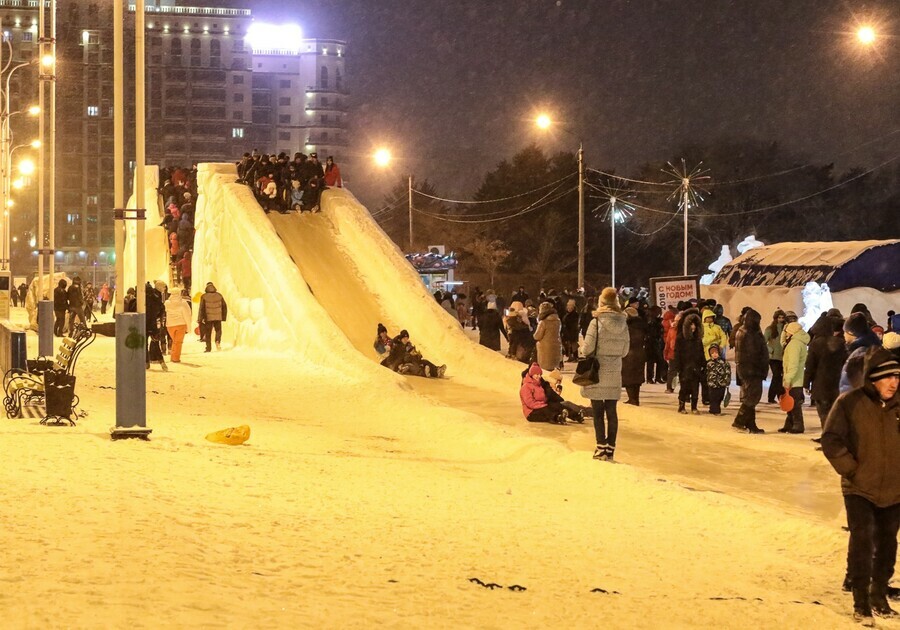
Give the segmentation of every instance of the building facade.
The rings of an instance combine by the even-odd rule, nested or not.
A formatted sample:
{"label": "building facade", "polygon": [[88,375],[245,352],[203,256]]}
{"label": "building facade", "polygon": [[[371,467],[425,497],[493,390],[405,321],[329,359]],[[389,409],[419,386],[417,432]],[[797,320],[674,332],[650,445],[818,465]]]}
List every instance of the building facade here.
{"label": "building facade", "polygon": [[[249,8],[224,7],[211,0],[200,6],[168,0],[146,0],[146,108],[147,164],[188,166],[199,161],[236,161],[244,151],[320,153],[343,163],[347,137],[346,42],[311,38],[283,36],[294,31],[274,28],[270,37]],[[112,8],[109,2],[78,0],[58,0],[57,52],[56,257],[58,270],[106,278],[113,268],[113,77]],[[0,0],[0,15],[5,40],[10,43],[15,60],[27,61],[37,56],[37,0]],[[37,231],[36,194],[32,187],[21,194],[22,202],[13,218],[13,266],[19,276],[24,268],[33,271],[36,246],[28,247]],[[37,100],[37,70],[25,67],[12,77],[11,112]],[[133,4],[126,13],[126,83],[133,80]],[[13,121],[14,145],[22,134],[36,134],[36,123],[22,120],[22,129]],[[125,90],[126,122],[134,111],[134,89],[130,86]],[[133,155],[133,129],[126,123],[126,156]]]}

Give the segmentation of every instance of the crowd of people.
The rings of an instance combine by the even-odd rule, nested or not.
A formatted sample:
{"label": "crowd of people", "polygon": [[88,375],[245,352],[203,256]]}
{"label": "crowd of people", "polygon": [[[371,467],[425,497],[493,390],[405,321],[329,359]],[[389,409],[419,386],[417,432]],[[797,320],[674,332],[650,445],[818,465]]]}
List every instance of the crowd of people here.
{"label": "crowd of people", "polygon": [[[808,394],[823,429],[818,446],[840,477],[850,534],[844,590],[852,592],[855,617],[862,619],[895,614],[887,598],[900,598],[900,590],[888,585],[893,572],[900,521],[900,316],[889,310],[885,327],[878,324],[865,304],[855,304],[846,317],[836,308],[823,313],[807,332],[794,312],[776,309],[764,329],[762,315],[750,306],[743,309],[734,327],[715,300],[693,300],[668,307],[664,313],[637,297],[625,299],[612,287],[605,288],[595,300],[586,296],[581,310],[574,296],[542,295],[535,310],[521,287],[511,298],[505,321],[499,314],[499,296],[489,290],[486,308],[477,315],[481,344],[499,351],[499,335],[508,337],[511,357],[531,364],[523,373],[519,393],[523,414],[528,421],[565,424],[570,416],[565,402],[546,377],[547,370],[557,371],[556,361],[587,359],[596,361],[594,379],[581,387],[581,395],[590,400],[596,440],[595,460],[614,461],[618,430],[617,404],[625,390],[627,404],[640,405],[640,388],[643,383],[666,383],[666,393],[678,393],[677,412],[699,414],[701,404],[713,415],[721,416],[729,402],[732,371],[726,356],[733,352],[734,381],[740,388],[740,404],[731,426],[742,433],[763,434],[755,419],[766,379],[770,379],[766,400],[786,413],[781,433],[804,434],[803,402]],[[526,333],[537,343],[534,352],[525,343]],[[572,337],[565,338],[567,316],[572,323]],[[562,320],[556,315],[562,301],[567,309]],[[587,326],[579,313],[590,310]],[[575,357],[571,341],[580,339]],[[553,348],[540,350],[548,338]]]}
{"label": "crowd of people", "polygon": [[379,323],[377,329],[376,337],[373,346],[380,359],[381,365],[401,374],[431,378],[444,378],[446,371],[446,364],[437,365],[424,358],[415,345],[411,344],[409,332],[405,328],[392,338],[383,324]]}
{"label": "crowd of people", "polygon": [[105,313],[110,297],[110,290],[107,283],[103,283],[99,291],[96,291],[92,283],[88,282],[82,284],[81,277],[75,276],[70,283],[65,279],[60,279],[53,293],[54,319],[54,335],[60,337],[73,334],[77,325],[86,326],[92,319],[97,320],[93,310],[99,305],[101,313]]}
{"label": "crowd of people", "polygon": [[322,190],[329,187],[342,187],[343,183],[339,167],[335,162],[332,156],[328,156],[324,165],[319,161],[317,152],[311,152],[308,156],[297,151],[291,159],[287,153],[267,155],[255,149],[251,152],[245,152],[237,165],[238,181],[251,187],[258,202],[265,212],[275,211],[286,213],[290,211],[313,212],[319,211],[319,201]]}

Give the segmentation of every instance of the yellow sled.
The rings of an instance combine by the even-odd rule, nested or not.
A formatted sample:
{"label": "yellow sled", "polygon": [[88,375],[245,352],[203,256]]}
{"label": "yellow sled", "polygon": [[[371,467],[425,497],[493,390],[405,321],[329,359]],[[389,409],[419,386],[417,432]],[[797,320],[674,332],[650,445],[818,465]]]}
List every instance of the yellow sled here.
{"label": "yellow sled", "polygon": [[243,425],[226,429],[211,433],[206,435],[206,439],[212,442],[230,445],[241,445],[249,439],[250,435],[250,427],[246,425]]}

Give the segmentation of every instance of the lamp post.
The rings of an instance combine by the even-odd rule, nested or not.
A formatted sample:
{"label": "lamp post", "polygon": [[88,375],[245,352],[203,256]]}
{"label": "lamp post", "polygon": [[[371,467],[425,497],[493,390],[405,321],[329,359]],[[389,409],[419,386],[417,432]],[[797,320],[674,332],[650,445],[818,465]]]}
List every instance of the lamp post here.
{"label": "lamp post", "polygon": [[[579,148],[577,153],[578,167],[578,244],[577,279],[578,289],[584,288],[585,280],[585,223],[584,200],[584,160],[583,143],[579,140]],[[540,114],[535,118],[535,123],[538,128],[546,130],[553,125],[552,119],[547,114]],[[574,138],[577,138],[574,133],[564,127],[560,126],[560,129]]]}
{"label": "lamp post", "polygon": [[[414,210],[413,199],[413,177],[410,173],[408,177],[408,211],[409,233],[409,251],[413,252],[414,234],[414,229],[413,214]],[[388,166],[392,159],[390,151],[385,148],[380,148],[374,153],[373,158],[377,166],[384,168]]]}

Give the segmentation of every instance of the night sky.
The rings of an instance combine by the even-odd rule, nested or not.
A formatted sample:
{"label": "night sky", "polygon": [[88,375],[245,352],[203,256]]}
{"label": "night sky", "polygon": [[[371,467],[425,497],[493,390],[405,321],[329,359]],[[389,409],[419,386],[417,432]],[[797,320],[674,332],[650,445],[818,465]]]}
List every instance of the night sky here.
{"label": "night sky", "polygon": [[[348,40],[349,88],[352,92],[351,162],[345,169],[350,188],[373,207],[404,172],[432,180],[445,196],[469,198],[486,171],[534,140],[549,151],[574,150],[583,138],[587,165],[625,172],[644,161],[674,158],[685,142],[708,142],[724,136],[774,140],[817,161],[871,165],[900,152],[900,134],[856,152],[841,153],[900,128],[900,1],[859,2],[823,0],[348,0],[344,1],[256,0],[250,4],[258,20],[281,19],[299,22],[306,36]],[[537,110],[546,110],[565,123],[573,134],[537,132],[532,121]],[[376,145],[389,146],[397,158],[389,174],[375,170],[368,157]],[[880,37],[868,50],[852,36],[861,22],[874,25]]]}

